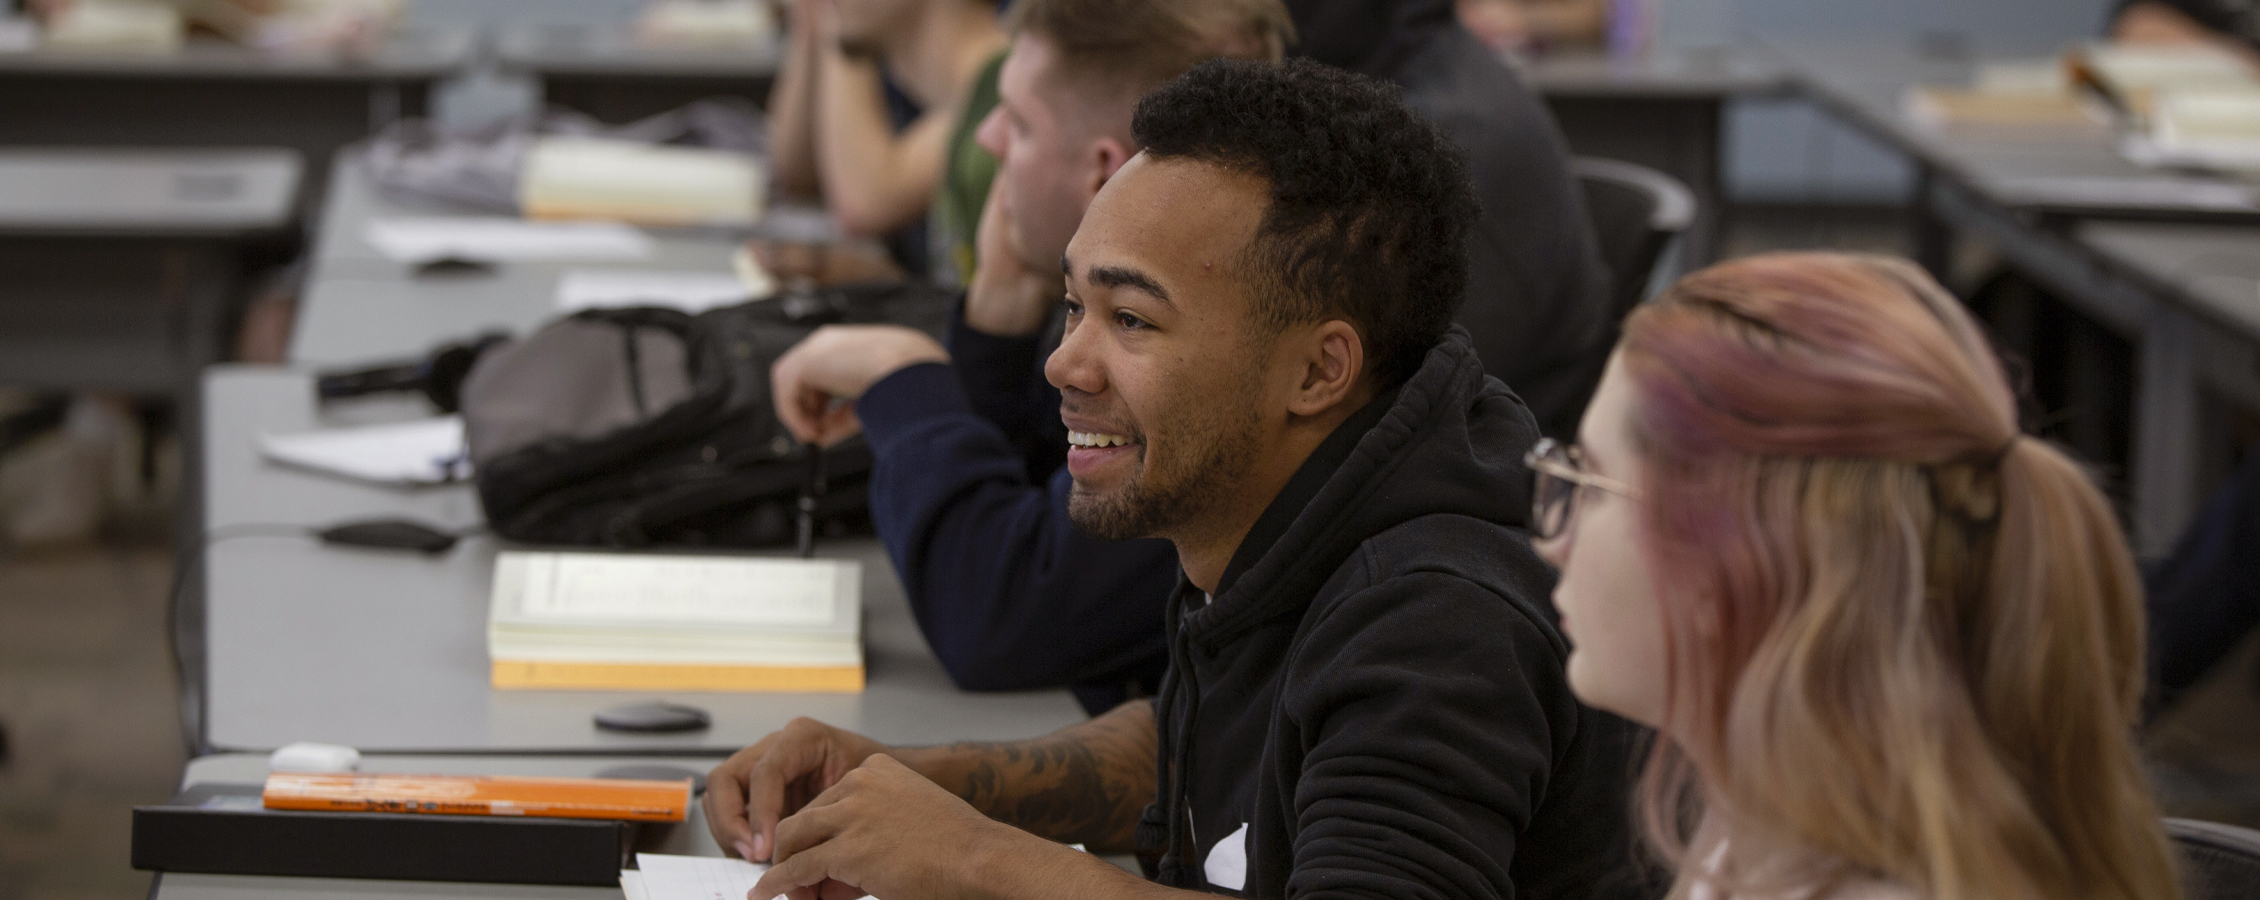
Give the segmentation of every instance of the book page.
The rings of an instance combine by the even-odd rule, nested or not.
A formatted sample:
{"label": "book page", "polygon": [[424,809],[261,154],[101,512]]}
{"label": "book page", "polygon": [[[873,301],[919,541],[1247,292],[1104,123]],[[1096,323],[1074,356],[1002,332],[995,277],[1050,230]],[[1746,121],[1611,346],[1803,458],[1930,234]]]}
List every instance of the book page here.
{"label": "book page", "polygon": [[818,626],[833,622],[844,567],[833,561],[788,559],[568,553],[527,554],[522,609],[529,617],[568,621],[630,621],[663,624],[700,623]]}

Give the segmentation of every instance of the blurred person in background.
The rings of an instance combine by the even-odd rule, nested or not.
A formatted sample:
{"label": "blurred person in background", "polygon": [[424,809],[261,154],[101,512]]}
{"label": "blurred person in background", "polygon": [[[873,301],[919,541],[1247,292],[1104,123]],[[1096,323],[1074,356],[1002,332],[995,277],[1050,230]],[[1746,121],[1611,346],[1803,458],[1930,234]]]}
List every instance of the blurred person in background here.
{"label": "blurred person in background", "polygon": [[2207,46],[2222,49],[2241,57],[2256,75],[2260,77],[2260,10],[2252,0],[2129,0],[2119,5],[2111,17],[2110,38],[2120,44],[2160,46]]}
{"label": "blurred person in background", "polygon": [[1496,51],[1526,54],[1540,54],[1557,49],[1598,49],[1603,45],[1608,24],[1608,0],[1457,0],[1457,13],[1462,25]]}
{"label": "blurred person in background", "polygon": [[[787,50],[769,101],[771,159],[779,187],[788,195],[820,199],[844,237],[891,239],[892,262],[914,277],[926,275],[935,259],[920,226],[933,206],[947,170],[963,166],[982,196],[994,162],[966,158],[978,150],[963,123],[971,109],[994,104],[994,80],[1008,40],[992,0],[792,0]],[[953,202],[944,205],[956,216],[964,212]]]}
{"label": "blurred person in background", "polygon": [[1407,104],[1436,124],[1466,155],[1482,214],[1469,240],[1469,280],[1457,321],[1468,329],[1487,371],[1508,384],[1530,407],[1544,434],[1561,438],[1573,433],[1614,338],[1609,276],[1601,262],[1589,220],[1568,167],[1569,152],[1546,106],[1499,57],[1457,22],[1453,0],[1287,0],[1299,41],[1290,52],[1397,84]]}

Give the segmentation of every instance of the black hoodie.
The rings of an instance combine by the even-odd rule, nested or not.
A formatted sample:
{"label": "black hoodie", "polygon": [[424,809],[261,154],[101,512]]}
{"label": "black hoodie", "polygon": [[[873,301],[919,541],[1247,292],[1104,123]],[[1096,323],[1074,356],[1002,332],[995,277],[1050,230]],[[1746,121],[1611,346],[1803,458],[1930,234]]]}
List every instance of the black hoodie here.
{"label": "black hoodie", "polygon": [[1549,602],[1553,576],[1516,527],[1527,519],[1528,476],[1520,457],[1536,438],[1530,415],[1517,396],[1485,371],[1456,327],[1405,385],[1370,403],[1322,443],[1258,520],[1228,566],[1213,600],[1182,581],[1168,613],[1172,666],[1156,702],[1162,794],[1140,822],[1139,842],[1162,884],[1262,897],[1581,898],[1610,894],[1627,860],[1625,731],[1573,699],[1564,670],[1567,649]]}
{"label": "black hoodie", "polygon": [[1546,435],[1569,438],[1598,380],[1614,335],[1609,313],[1609,278],[1595,247],[1591,227],[1567,167],[1568,152],[1548,110],[1499,57],[1456,23],[1453,0],[1288,0],[1298,34],[1296,54],[1397,83],[1407,104],[1434,122],[1468,156],[1469,170],[1483,213],[1469,237],[1469,282],[1458,321],[1469,329],[1489,373],[1501,378],[1526,400]]}

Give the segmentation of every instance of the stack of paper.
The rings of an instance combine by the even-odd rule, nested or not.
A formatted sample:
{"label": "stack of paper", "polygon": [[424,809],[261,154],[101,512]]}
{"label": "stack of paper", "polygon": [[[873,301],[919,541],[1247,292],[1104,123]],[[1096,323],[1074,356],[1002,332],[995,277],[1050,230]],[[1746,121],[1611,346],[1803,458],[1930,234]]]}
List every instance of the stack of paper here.
{"label": "stack of paper", "polygon": [[2199,46],[2158,47],[2109,45],[2084,48],[2075,55],[2074,64],[2081,79],[2139,116],[2148,116],[2161,96],[2182,91],[2213,91],[2260,86],[2260,81],[2242,59],[2225,50]]}
{"label": "stack of paper", "polygon": [[135,0],[81,0],[61,7],[61,11],[49,22],[45,37],[46,46],[54,48],[116,52],[170,52],[178,49],[186,37],[186,24],[179,9],[164,3]]}
{"label": "stack of paper", "polygon": [[2110,125],[2109,113],[2096,101],[2076,89],[2063,63],[2053,60],[1999,62],[1983,65],[1967,89],[1924,85],[1910,88],[1901,97],[1902,110],[1909,118],[1935,131],[1962,126],[2061,127],[2097,129]]}
{"label": "stack of paper", "polygon": [[361,481],[400,486],[439,484],[468,478],[471,470],[460,416],[450,416],[404,423],[331,429],[288,435],[263,435],[258,439],[262,456],[276,463]]}
{"label": "stack of paper", "polygon": [[2239,91],[2180,91],[2161,96],[2151,115],[2147,147],[2130,148],[2130,155],[2140,160],[2147,153],[2159,164],[2235,170],[2260,170],[2260,84],[2251,89]]}
{"label": "stack of paper", "polygon": [[865,683],[860,632],[861,568],[856,561],[732,556],[541,552],[504,552],[497,559],[490,612],[489,641],[493,685],[498,688],[688,691],[860,691]]}
{"label": "stack of paper", "polygon": [[646,144],[620,140],[576,137],[544,137],[526,155],[519,185],[520,210],[531,219],[600,219],[666,226],[746,226],[757,220],[764,199],[766,182],[759,163],[747,154],[711,149]]}

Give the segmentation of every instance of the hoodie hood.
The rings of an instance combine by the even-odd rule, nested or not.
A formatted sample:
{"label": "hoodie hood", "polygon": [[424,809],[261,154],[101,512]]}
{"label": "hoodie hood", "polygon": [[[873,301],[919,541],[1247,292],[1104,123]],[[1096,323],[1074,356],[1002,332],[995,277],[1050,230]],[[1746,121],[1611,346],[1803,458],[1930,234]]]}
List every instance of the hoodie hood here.
{"label": "hoodie hood", "polygon": [[1254,624],[1282,615],[1297,615],[1356,547],[1372,537],[1413,519],[1439,514],[1464,516],[1512,528],[1527,527],[1530,479],[1521,457],[1539,436],[1534,419],[1521,400],[1501,382],[1487,376],[1465,330],[1454,326],[1407,382],[1352,417],[1311,456],[1248,533],[1222,578],[1214,602],[1184,613],[1185,634],[1194,644],[1214,648]]}
{"label": "hoodie hood", "polygon": [[1456,25],[1454,0],[1288,0],[1287,4],[1299,39],[1290,52],[1331,65],[1380,78],[1389,78],[1417,49],[1439,32]]}

